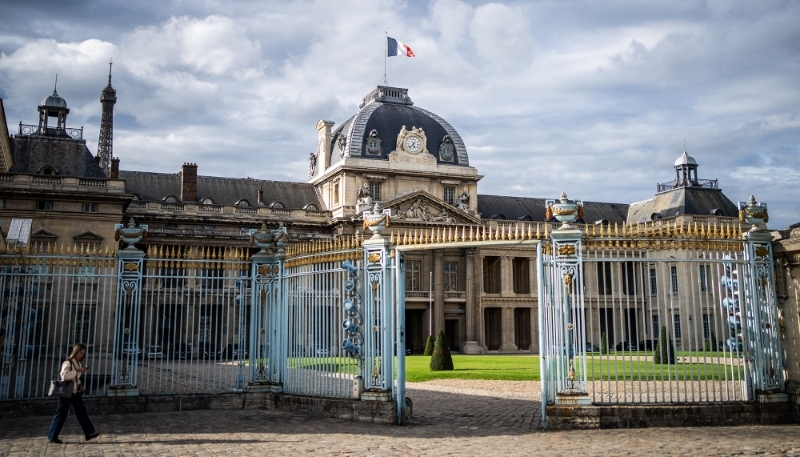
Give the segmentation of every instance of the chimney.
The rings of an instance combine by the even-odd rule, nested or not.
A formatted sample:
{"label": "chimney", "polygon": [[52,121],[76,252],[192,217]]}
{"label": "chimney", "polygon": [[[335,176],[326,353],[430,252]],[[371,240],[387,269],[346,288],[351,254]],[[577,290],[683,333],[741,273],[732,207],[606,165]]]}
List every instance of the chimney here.
{"label": "chimney", "polygon": [[197,163],[184,163],[182,167],[181,178],[181,201],[188,202],[197,202]]}
{"label": "chimney", "polygon": [[317,168],[317,175],[322,175],[331,163],[329,161],[331,137],[331,130],[334,124],[334,121],[320,120],[317,124],[319,149],[318,149]]}
{"label": "chimney", "polygon": [[119,167],[120,159],[118,158],[112,158],[111,161],[111,165],[110,176],[108,176],[112,179],[118,179],[119,177]]}
{"label": "chimney", "polygon": [[259,205],[263,205],[263,187],[260,187],[258,191],[258,203]]}

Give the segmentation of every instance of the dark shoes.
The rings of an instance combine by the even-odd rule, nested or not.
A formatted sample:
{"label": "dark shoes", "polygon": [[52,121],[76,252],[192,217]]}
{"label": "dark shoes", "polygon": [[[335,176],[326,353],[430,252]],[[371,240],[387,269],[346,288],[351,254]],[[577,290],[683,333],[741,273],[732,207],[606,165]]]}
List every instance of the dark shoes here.
{"label": "dark shoes", "polygon": [[48,441],[51,443],[56,444],[62,444],[63,442],[58,438],[54,438]]}
{"label": "dark shoes", "polygon": [[89,441],[99,436],[100,434],[96,432],[91,434],[85,437],[86,441]]}

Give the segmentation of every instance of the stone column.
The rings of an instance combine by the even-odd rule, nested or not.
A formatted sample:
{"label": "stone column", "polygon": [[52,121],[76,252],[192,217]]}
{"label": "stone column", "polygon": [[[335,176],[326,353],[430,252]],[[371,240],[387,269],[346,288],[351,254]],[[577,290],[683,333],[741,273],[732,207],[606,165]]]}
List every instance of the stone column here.
{"label": "stone column", "polygon": [[483,287],[483,257],[478,249],[477,249],[474,257],[475,261],[473,267],[472,273],[475,279],[474,283],[474,287],[476,302],[475,325],[477,341],[483,352],[486,350],[485,339],[485,333],[483,315],[482,299]]}
{"label": "stone column", "polygon": [[480,293],[477,287],[480,287],[480,280],[475,277],[476,249],[474,248],[463,249],[463,254],[465,258],[465,272],[466,282],[465,286],[466,294],[466,339],[461,351],[466,354],[479,354],[483,352],[477,340],[478,332],[477,323],[480,322],[479,316],[480,310],[479,301]]}
{"label": "stone column", "polygon": [[503,256],[500,258],[501,278],[501,296],[506,297],[514,296],[513,287],[513,272],[512,257]]}
{"label": "stone column", "polygon": [[502,321],[502,343],[498,352],[504,353],[513,352],[517,352],[518,348],[515,343],[514,314],[514,308],[509,308],[505,307],[501,309]]}
{"label": "stone column", "polygon": [[433,282],[434,336],[438,334],[439,330],[444,330],[445,325],[444,312],[444,278],[443,255],[444,251],[440,249],[433,250]]}

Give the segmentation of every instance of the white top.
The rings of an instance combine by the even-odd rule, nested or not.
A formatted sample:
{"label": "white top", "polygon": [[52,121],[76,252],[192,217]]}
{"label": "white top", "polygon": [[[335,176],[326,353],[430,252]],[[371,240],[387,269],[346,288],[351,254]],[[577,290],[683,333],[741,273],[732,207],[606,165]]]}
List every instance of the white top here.
{"label": "white top", "polygon": [[77,393],[78,387],[81,383],[80,379],[81,373],[74,368],[78,367],[82,368],[83,366],[80,361],[72,360],[68,359],[62,363],[60,374],[62,381],[73,381],[73,394]]}

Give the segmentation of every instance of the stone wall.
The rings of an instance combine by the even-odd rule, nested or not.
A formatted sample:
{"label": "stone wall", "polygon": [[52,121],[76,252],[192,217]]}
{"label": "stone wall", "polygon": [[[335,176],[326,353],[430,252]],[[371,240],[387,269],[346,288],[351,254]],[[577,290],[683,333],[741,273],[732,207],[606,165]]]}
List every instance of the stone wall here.
{"label": "stone wall", "polygon": [[[144,396],[126,397],[94,397],[84,398],[84,402],[90,415],[119,414],[192,410],[241,409],[260,409],[299,412],[314,418],[331,418],[362,422],[385,424],[394,424],[396,420],[396,402],[366,401],[360,400],[309,397],[287,394],[265,393],[246,393]],[[35,415],[49,416],[55,413],[56,399],[0,402],[0,417],[19,417]]]}

